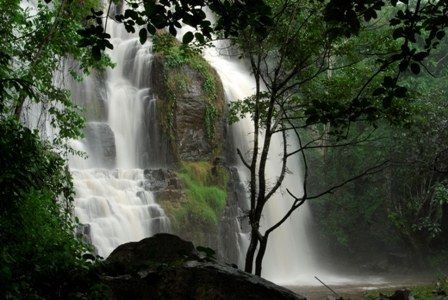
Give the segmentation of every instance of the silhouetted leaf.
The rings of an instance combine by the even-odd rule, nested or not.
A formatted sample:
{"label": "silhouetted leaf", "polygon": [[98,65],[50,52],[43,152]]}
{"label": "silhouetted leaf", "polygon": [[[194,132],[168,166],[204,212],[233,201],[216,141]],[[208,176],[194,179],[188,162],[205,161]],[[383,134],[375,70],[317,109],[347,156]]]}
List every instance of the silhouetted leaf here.
{"label": "silhouetted leaf", "polygon": [[415,75],[416,73],[416,75],[420,73],[420,68],[419,64],[415,63],[412,63],[411,66],[411,70]]}
{"label": "silhouetted leaf", "polygon": [[188,32],[184,34],[182,41],[184,44],[188,44],[193,40],[194,36],[192,32],[190,31],[188,31]]}
{"label": "silhouetted leaf", "polygon": [[141,44],[144,44],[146,42],[147,38],[147,30],[145,28],[141,28],[143,29],[140,29],[139,34],[139,39]]}

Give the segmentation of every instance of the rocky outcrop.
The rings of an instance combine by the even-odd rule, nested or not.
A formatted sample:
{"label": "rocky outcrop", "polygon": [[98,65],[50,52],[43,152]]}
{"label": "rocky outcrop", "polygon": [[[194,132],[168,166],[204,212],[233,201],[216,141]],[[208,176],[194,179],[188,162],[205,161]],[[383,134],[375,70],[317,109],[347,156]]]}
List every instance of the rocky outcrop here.
{"label": "rocky outcrop", "polygon": [[[168,66],[166,56],[162,53],[155,53],[151,69],[151,83],[159,116],[163,116],[158,121],[166,138],[170,141],[172,154],[179,161],[195,161],[212,159],[215,153],[220,153],[225,130],[224,112],[225,102],[222,85],[217,74],[205,61],[201,61],[202,65],[200,70],[187,63],[174,68]],[[207,88],[213,89],[207,93]]]}
{"label": "rocky outcrop", "polygon": [[[230,166],[234,164],[235,152],[228,129],[226,118],[226,103],[222,84],[216,71],[197,53],[187,50],[169,35],[159,32],[154,38],[153,48],[154,52],[151,67],[151,92],[154,97],[148,108],[147,118],[151,120],[149,131],[150,167],[161,167],[161,169],[146,170],[145,175],[149,183],[145,188],[154,192],[156,200],[162,207],[171,220],[172,232],[184,238],[217,250],[219,258],[238,263],[238,222],[236,218],[238,214],[238,199],[245,195],[244,189],[236,188],[241,184],[230,172]],[[227,200],[216,199],[224,194],[230,195]],[[205,169],[211,173],[202,177]],[[240,196],[234,195],[237,189]]]}
{"label": "rocky outcrop", "polygon": [[200,254],[191,243],[169,234],[158,234],[150,238],[147,238],[139,242],[128,243],[120,246],[112,252],[104,263],[102,280],[111,290],[110,299],[116,299],[217,299],[306,299],[286,289],[261,278],[241,271],[230,266],[216,263],[206,256]]}
{"label": "rocky outcrop", "polygon": [[[152,169],[150,170],[145,170],[145,178],[147,179],[145,189],[153,192],[157,200],[157,203],[162,206],[165,212],[171,221],[172,232],[187,240],[191,240],[197,243],[217,250],[220,258],[227,258],[233,262],[238,261],[233,259],[236,256],[229,257],[222,255],[220,244],[220,237],[217,224],[208,224],[198,221],[198,216],[188,208],[195,199],[189,199],[187,195],[188,189],[183,183],[176,171],[169,169]],[[231,243],[229,247],[233,247]]]}
{"label": "rocky outcrop", "polygon": [[[165,212],[174,222],[172,222],[173,229],[178,235],[180,230],[176,228],[175,217],[175,210],[187,202],[185,189],[176,172],[170,169],[149,169],[144,171],[144,175],[147,180],[144,187],[147,190],[153,192],[159,204],[163,207]],[[183,225],[188,227],[188,223]],[[187,237],[181,235],[182,237],[187,238]]]}
{"label": "rocky outcrop", "polygon": [[234,166],[229,169],[229,180],[227,189],[228,193],[226,206],[220,220],[219,229],[218,251],[219,257],[228,261],[236,263],[240,260],[239,245],[238,247],[241,232],[249,232],[250,228],[246,218],[238,220],[237,217],[243,215],[242,210],[247,210],[247,208],[242,208],[241,205],[245,204],[246,191],[244,186],[242,183],[237,170]]}
{"label": "rocky outcrop", "polygon": [[164,233],[162,234],[157,234],[152,237],[136,242],[131,242],[120,245],[110,254],[106,261],[104,269],[107,274],[115,276],[126,274],[131,274],[143,270],[150,271],[154,271],[159,265],[173,262],[181,260],[199,259],[199,255],[192,242],[185,241],[174,235]]}
{"label": "rocky outcrop", "polygon": [[[82,114],[88,121],[98,121],[102,122],[107,120],[107,110],[106,95],[107,93],[105,83],[105,73],[100,71],[95,70],[88,78],[80,82],[71,76],[67,76],[68,83],[71,91],[71,96],[75,104],[76,104],[83,108]],[[73,64],[77,64],[73,62]]]}

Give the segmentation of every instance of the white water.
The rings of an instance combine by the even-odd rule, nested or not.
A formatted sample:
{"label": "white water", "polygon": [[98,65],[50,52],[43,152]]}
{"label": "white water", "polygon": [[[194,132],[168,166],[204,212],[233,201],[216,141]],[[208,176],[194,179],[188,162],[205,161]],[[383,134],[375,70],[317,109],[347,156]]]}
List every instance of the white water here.
{"label": "white water", "polygon": [[[308,205],[304,204],[279,228],[270,235],[262,273],[263,277],[281,284],[316,284],[314,277],[321,272],[315,260],[306,228],[310,215]],[[243,99],[254,94],[255,90],[255,80],[242,62],[219,54],[214,50],[208,50],[205,56],[212,66],[216,69],[222,80],[226,95],[229,101],[235,101]],[[292,203],[291,197],[286,194],[286,187],[297,195],[302,195],[302,177],[300,163],[298,157],[292,157],[288,162],[288,168],[290,172],[285,178],[283,186],[268,203],[263,215],[262,226],[264,230],[276,223],[285,215]],[[249,117],[246,117],[233,126],[233,133],[237,147],[249,158],[253,137],[254,127]],[[269,156],[266,170],[268,180],[272,184],[280,174],[281,166],[282,140],[280,135],[272,137],[271,146],[271,152]],[[241,231],[239,240],[240,252],[240,265],[242,265],[248,244],[249,234]],[[241,179],[248,183],[249,175],[247,169],[240,163],[238,167]],[[294,143],[290,139],[289,143]]]}
{"label": "white water", "polygon": [[[107,31],[111,32],[114,50],[109,52],[111,59],[118,65],[113,69],[109,70],[105,76],[105,92],[102,93],[91,89],[100,89],[98,83],[94,85],[92,77],[85,79],[82,84],[73,84],[71,88],[76,102],[81,103],[88,101],[99,101],[94,95],[103,95],[105,104],[105,115],[103,121],[92,121],[87,124],[90,133],[85,140],[72,142],[77,149],[87,152],[89,159],[72,158],[70,162],[76,192],[75,205],[75,214],[81,223],[89,226],[89,235],[100,256],[107,257],[113,249],[122,243],[139,240],[159,232],[169,232],[169,220],[160,206],[155,203],[153,194],[145,189],[145,179],[142,167],[147,165],[143,163],[144,152],[140,151],[144,146],[144,136],[145,126],[144,114],[146,107],[150,105],[149,81],[145,82],[150,71],[151,55],[151,46],[149,42],[142,47],[137,38],[128,35],[121,26],[110,20]],[[76,97],[85,97],[77,100]]]}
{"label": "white water", "polygon": [[142,169],[130,169],[126,170],[120,169],[113,170],[101,169],[76,170],[72,171],[77,194],[75,204],[75,213],[82,224],[89,224],[92,243],[96,246],[99,254],[106,256],[119,245],[128,241],[136,241],[167,229],[168,221],[160,207],[154,202],[153,195],[149,192],[144,190],[141,184],[144,178]]}
{"label": "white water", "polygon": [[[328,284],[338,285],[374,283],[378,284],[385,283],[382,278],[369,276],[363,277],[337,274],[327,270],[319,264],[318,258],[312,248],[310,236],[312,234],[307,227],[311,217],[309,206],[306,202],[292,214],[290,218],[272,233],[271,233],[263,263],[262,276],[280,285],[293,286],[318,286],[322,284],[313,277],[316,276]],[[228,101],[235,101],[243,99],[255,93],[255,81],[248,68],[244,62],[226,54],[226,51],[219,51],[221,45],[217,44],[216,48],[206,49],[205,57],[218,73],[222,81],[226,96]],[[290,208],[293,200],[285,190],[288,189],[299,197],[303,192],[303,175],[299,156],[293,156],[287,161],[288,172],[284,180],[282,187],[269,201],[264,211],[262,219],[262,232],[280,220]],[[232,132],[236,145],[246,157],[250,157],[250,151],[253,141],[254,126],[250,118],[246,117],[232,126]],[[280,135],[274,135],[271,141],[271,146],[266,169],[267,180],[272,186],[281,171],[281,160],[283,148],[283,143]],[[249,232],[239,231],[238,236],[238,243],[240,255],[239,262],[240,267],[244,266],[244,258],[249,242]],[[249,183],[249,173],[245,166],[240,162],[238,166],[238,170],[240,177],[245,183]],[[294,149],[297,142],[288,136],[288,145]],[[249,203],[245,203],[244,207],[249,207]]]}

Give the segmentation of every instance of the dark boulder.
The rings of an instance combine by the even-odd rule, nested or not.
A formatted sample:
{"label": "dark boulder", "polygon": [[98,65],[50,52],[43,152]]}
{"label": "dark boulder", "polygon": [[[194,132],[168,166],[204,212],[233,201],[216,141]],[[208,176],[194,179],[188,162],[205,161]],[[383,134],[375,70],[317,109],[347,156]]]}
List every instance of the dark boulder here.
{"label": "dark boulder", "polygon": [[120,246],[107,258],[103,272],[103,282],[110,287],[110,299],[238,299],[305,299],[289,290],[274,284],[257,276],[243,272],[233,267],[217,263],[200,255],[191,243],[169,234],[158,234],[150,238],[147,238],[139,242],[128,243]]}
{"label": "dark boulder", "polygon": [[404,289],[400,289],[402,290],[396,290],[392,296],[387,296],[380,293],[380,300],[409,300],[414,299],[410,294],[410,290]]}
{"label": "dark boulder", "polygon": [[174,235],[161,233],[149,238],[146,238],[138,242],[132,242],[123,244],[117,247],[109,256],[106,261],[105,269],[108,274],[113,275],[118,275],[129,274],[141,270],[152,270],[160,265],[177,261],[192,259],[198,259],[199,255],[194,246],[191,242],[185,241]]}

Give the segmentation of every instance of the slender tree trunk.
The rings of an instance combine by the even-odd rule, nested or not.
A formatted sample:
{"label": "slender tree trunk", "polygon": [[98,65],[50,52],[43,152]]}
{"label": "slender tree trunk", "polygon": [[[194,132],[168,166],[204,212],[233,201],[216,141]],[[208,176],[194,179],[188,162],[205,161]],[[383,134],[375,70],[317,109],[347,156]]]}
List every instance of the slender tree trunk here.
{"label": "slender tree trunk", "polygon": [[252,273],[255,254],[258,244],[258,233],[256,229],[252,228],[251,232],[250,243],[250,244],[247,251],[245,261],[245,272]]}
{"label": "slender tree trunk", "polygon": [[255,271],[255,275],[260,276],[261,276],[262,268],[262,263],[266,250],[267,246],[268,236],[265,235],[260,241],[259,251],[258,251],[256,259]]}

